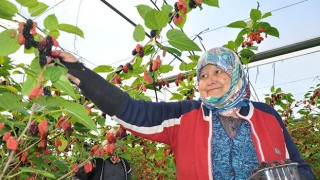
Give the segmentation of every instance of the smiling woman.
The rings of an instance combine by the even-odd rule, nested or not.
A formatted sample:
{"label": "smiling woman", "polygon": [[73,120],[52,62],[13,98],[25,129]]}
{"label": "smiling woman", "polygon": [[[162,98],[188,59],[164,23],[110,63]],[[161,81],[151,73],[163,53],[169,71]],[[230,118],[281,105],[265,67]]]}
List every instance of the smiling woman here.
{"label": "smiling woman", "polygon": [[199,84],[200,99],[203,101],[206,106],[219,112],[229,111],[234,108],[237,109],[245,104],[248,100],[250,96],[250,92],[244,72],[241,63],[237,54],[230,50],[225,48],[214,48],[204,53],[203,57],[198,61],[197,72],[197,76]]}
{"label": "smiling woman", "polygon": [[231,82],[231,78],[229,74],[228,74],[220,68],[214,65],[209,64],[202,68],[200,73],[199,88],[198,87],[201,96],[206,98],[208,97],[212,97],[219,98],[226,94],[230,88]]}
{"label": "smiling woman", "polygon": [[75,58],[67,53],[60,53],[60,58],[69,70],[69,79],[75,82],[83,92],[85,96],[89,99],[101,110],[109,115],[125,128],[135,135],[170,145],[176,158],[177,174],[177,179],[248,179],[253,171],[262,164],[277,162],[295,162],[298,166],[299,176],[303,179],[314,179],[310,166],[302,159],[296,146],[287,131],[278,113],[270,106],[264,103],[249,101],[250,91],[239,57],[229,49],[220,47],[211,49],[198,60],[197,73],[200,95],[200,101],[193,100],[176,102],[150,102],[133,99],[126,93],[117,88],[98,75],[87,68]]}

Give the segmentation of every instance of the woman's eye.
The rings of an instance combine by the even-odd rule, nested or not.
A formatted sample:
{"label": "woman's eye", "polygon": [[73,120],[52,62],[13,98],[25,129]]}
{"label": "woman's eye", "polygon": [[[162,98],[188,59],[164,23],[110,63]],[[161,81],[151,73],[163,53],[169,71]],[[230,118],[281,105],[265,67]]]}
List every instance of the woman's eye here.
{"label": "woman's eye", "polygon": [[200,79],[205,78],[209,76],[206,74],[203,74],[199,77],[202,78]]}
{"label": "woman's eye", "polygon": [[222,70],[216,70],[215,73],[218,74],[222,72]]}

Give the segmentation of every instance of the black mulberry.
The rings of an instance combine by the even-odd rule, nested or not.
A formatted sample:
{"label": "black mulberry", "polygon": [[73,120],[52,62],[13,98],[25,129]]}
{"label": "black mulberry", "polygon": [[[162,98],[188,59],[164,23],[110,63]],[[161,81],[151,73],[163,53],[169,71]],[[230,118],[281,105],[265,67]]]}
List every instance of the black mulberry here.
{"label": "black mulberry", "polygon": [[152,38],[156,37],[157,30],[156,32],[156,30],[152,30],[151,29],[150,34]]}
{"label": "black mulberry", "polygon": [[52,96],[50,89],[47,85],[46,87],[43,88],[43,91],[44,95],[48,96]]}
{"label": "black mulberry", "polygon": [[137,53],[135,49],[134,50],[133,48],[132,54],[134,57]]}
{"label": "black mulberry", "polygon": [[133,70],[133,66],[129,63],[125,64],[127,65],[128,69],[132,71]]}
{"label": "black mulberry", "polygon": [[32,122],[29,127],[29,135],[33,137],[38,135],[39,132],[38,125],[36,122]]}

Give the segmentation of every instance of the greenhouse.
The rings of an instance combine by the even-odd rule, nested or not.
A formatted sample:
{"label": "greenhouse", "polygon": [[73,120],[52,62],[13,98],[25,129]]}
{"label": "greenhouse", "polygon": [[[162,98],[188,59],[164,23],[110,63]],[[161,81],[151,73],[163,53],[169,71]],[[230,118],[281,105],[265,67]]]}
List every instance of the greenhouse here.
{"label": "greenhouse", "polygon": [[125,1],[104,0],[98,1],[42,0],[0,0],[0,179],[196,179],[300,179],[320,179],[320,115],[320,22],[320,1],[314,0],[254,1],[206,0],[163,0]]}

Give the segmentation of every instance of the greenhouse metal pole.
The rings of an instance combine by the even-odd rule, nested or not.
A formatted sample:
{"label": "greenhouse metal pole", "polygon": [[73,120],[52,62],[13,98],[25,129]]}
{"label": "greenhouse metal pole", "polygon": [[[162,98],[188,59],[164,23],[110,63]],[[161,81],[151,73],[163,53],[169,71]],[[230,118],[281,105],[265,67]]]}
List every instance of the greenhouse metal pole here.
{"label": "greenhouse metal pole", "polygon": [[[318,46],[320,46],[320,37],[316,37],[316,38],[311,39],[292,44],[278,48],[273,49],[268,51],[263,51],[265,52],[258,53],[253,56],[252,57],[249,63],[255,62],[270,58],[286,54],[302,50]],[[175,74],[174,76],[170,76],[163,79],[163,80],[168,82],[170,83],[174,82],[177,78],[177,77]],[[184,72],[184,77],[186,77],[190,75],[195,75],[188,72],[186,72],[185,74]]]}
{"label": "greenhouse metal pole", "polygon": [[320,37],[318,37],[304,41],[277,48],[271,50],[258,53],[252,57],[249,63],[256,62],[261,60],[270,58],[282,55],[287,54],[298,51],[314,47],[319,46],[320,46]]}

